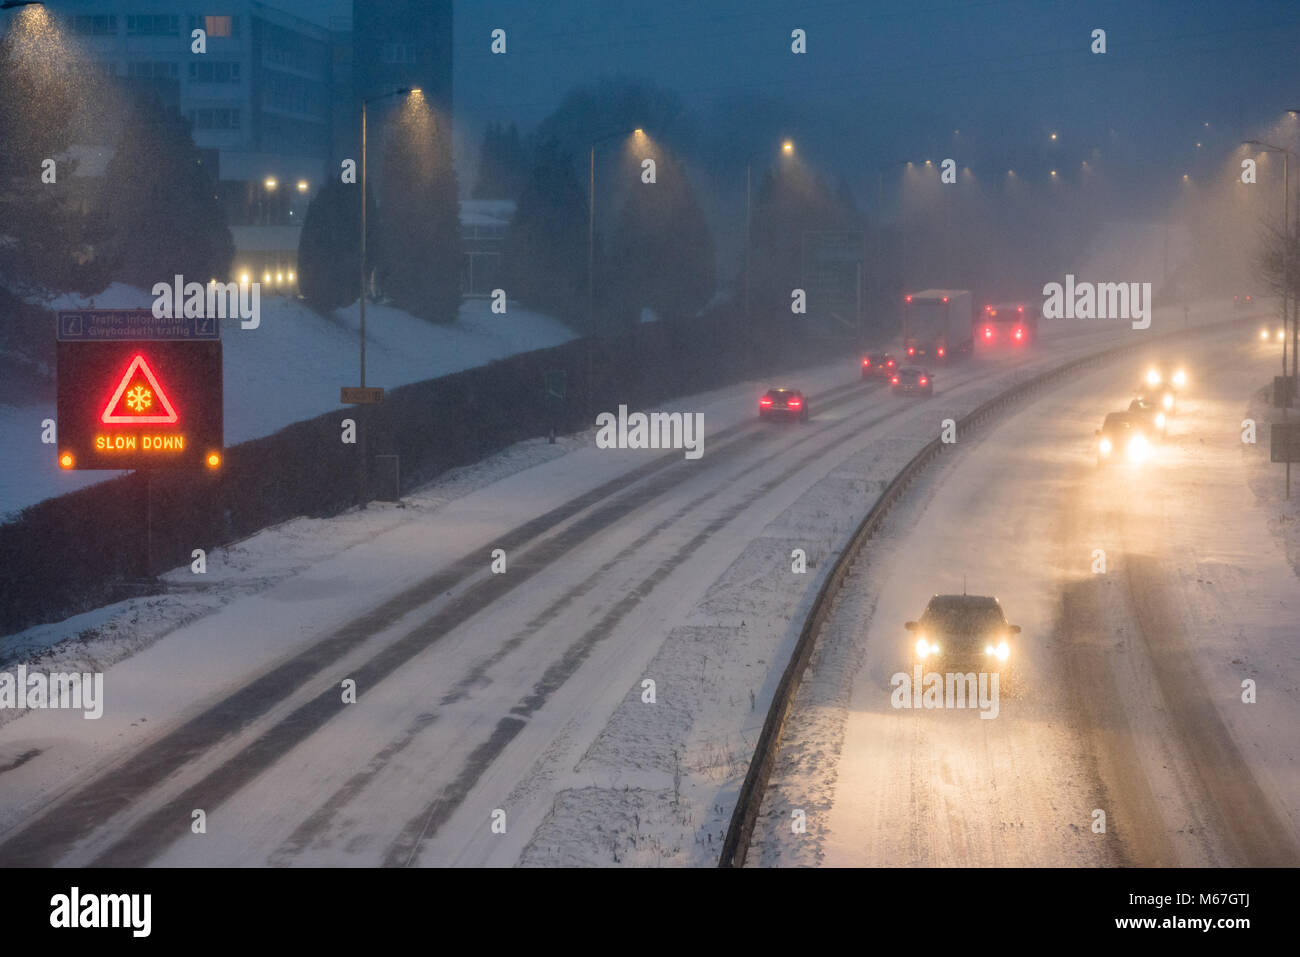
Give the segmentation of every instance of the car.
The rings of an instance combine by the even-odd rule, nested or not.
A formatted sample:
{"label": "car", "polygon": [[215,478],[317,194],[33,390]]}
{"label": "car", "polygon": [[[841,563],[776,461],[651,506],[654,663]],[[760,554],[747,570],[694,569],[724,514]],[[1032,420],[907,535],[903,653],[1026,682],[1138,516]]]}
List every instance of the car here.
{"label": "car", "polygon": [[1141,395],[1130,402],[1128,411],[1140,417],[1152,434],[1163,438],[1166,432],[1167,416],[1161,407],[1159,396]]}
{"label": "car", "polygon": [[759,400],[759,415],[761,419],[778,418],[792,418],[801,421],[807,421],[809,414],[808,404],[800,390],[786,388],[769,389]]}
{"label": "car", "polygon": [[893,355],[885,352],[875,352],[864,356],[861,361],[861,375],[862,379],[891,376],[893,372],[897,367],[897,363]]}
{"label": "car", "polygon": [[1253,307],[1254,303],[1252,294],[1239,294],[1233,296],[1233,309],[1244,309]]}
{"label": "car", "polygon": [[935,594],[931,598],[919,620],[906,622],[903,628],[917,635],[911,650],[913,663],[936,669],[961,668],[974,665],[981,670],[999,670],[1007,667],[1013,653],[1012,636],[1021,633],[1021,627],[1008,623],[997,597],[965,594]]}
{"label": "car", "polygon": [[1161,408],[1170,416],[1174,413],[1179,393],[1186,385],[1188,381],[1186,371],[1180,366],[1163,367],[1158,365],[1152,365],[1147,370],[1142,381],[1143,394],[1157,400]]}
{"label": "car", "polygon": [[890,377],[891,391],[896,394],[904,394],[921,393],[927,396],[933,395],[934,383],[932,374],[927,370],[915,367],[902,367]]}
{"label": "car", "polygon": [[1102,427],[1096,430],[1097,441],[1097,463],[1099,467],[1116,461],[1122,458],[1134,465],[1141,465],[1149,458],[1151,447],[1151,428],[1143,414],[1125,411],[1106,414]]}
{"label": "car", "polygon": [[1259,335],[1260,341],[1265,342],[1275,341],[1276,342],[1285,342],[1286,335],[1284,326],[1279,325],[1275,328],[1271,328],[1267,326],[1261,328]]}

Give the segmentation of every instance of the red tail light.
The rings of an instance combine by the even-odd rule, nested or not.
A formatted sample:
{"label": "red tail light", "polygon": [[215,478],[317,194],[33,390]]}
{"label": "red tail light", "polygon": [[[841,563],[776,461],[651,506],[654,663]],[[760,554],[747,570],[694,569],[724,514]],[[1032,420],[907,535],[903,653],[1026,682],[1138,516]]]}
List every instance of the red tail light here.
{"label": "red tail light", "polygon": [[760,398],[760,407],[770,407],[772,404],[772,399],[767,397]]}
{"label": "red tail light", "polygon": [[1017,312],[1022,314],[1024,310],[1022,305],[1017,307]]}
{"label": "red tail light", "polygon": [[870,366],[870,359],[865,357],[862,361],[862,366],[865,368]]}
{"label": "red tail light", "polygon": [[893,376],[892,378],[891,376],[891,384],[896,386],[899,382],[899,378],[897,376]]}
{"label": "red tail light", "polygon": [[801,407],[802,403],[801,399],[795,398],[791,398],[787,403],[787,407],[792,409],[796,409]]}
{"label": "red tail light", "polygon": [[944,347],[939,347],[937,350],[937,355],[941,357],[945,356],[945,351],[946,351]]}
{"label": "red tail light", "polygon": [[992,339],[994,332],[992,327],[986,326],[983,332],[985,339]]}
{"label": "red tail light", "polygon": [[905,296],[905,302],[909,303],[912,302],[912,297],[910,294]]}
{"label": "red tail light", "polygon": [[928,384],[928,380],[929,381],[927,377],[921,377],[919,380],[919,384],[923,386]]}
{"label": "red tail light", "polygon": [[1022,328],[1016,328],[1014,332],[1014,338],[1018,341],[1022,340],[1024,333]]}
{"label": "red tail light", "polygon": [[895,363],[893,359],[891,359],[887,361],[887,366],[892,369]]}
{"label": "red tail light", "polygon": [[915,348],[913,347],[908,347],[907,352],[908,355],[911,356],[915,354]]}

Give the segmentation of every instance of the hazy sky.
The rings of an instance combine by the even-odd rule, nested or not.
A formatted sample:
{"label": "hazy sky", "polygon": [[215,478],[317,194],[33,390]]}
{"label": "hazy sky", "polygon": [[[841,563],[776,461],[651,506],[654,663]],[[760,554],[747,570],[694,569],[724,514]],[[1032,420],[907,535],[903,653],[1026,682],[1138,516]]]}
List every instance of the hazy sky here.
{"label": "hazy sky", "polygon": [[[842,169],[953,150],[953,130],[961,130],[960,145],[976,158],[1034,143],[1056,130],[1062,150],[1122,144],[1131,157],[1177,165],[1195,160],[1197,140],[1205,141],[1203,155],[1256,133],[1286,108],[1299,106],[1300,1],[1287,0],[854,0],[687,0],[463,0],[456,5],[455,78],[457,126],[471,148],[485,122],[513,119],[526,131],[546,115],[572,86],[615,74],[644,79],[677,93],[706,127],[757,97],[774,100],[824,164]],[[320,20],[351,8],[347,1],[276,0],[277,6]],[[508,32],[508,54],[489,53],[490,32],[499,26]],[[790,53],[790,33],[796,26],[808,32],[808,54]],[[1093,28],[1106,29],[1108,53],[1098,56],[1089,51]]]}

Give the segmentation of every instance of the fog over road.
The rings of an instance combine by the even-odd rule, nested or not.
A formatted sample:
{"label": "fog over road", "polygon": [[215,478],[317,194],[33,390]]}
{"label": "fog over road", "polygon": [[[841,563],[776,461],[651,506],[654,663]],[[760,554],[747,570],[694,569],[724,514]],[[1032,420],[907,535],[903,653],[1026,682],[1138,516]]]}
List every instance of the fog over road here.
{"label": "fog over road", "polygon": [[[822,637],[790,722],[749,863],[822,863],[828,865],[1295,865],[1300,863],[1300,756],[1292,730],[1300,724],[1293,688],[1297,662],[1292,639],[1300,614],[1293,573],[1252,497],[1241,435],[1251,397],[1275,372],[1276,352],[1254,340],[1249,325],[1175,348],[1136,350],[1130,358],[1079,377],[976,433],[913,490],[860,560]],[[905,621],[918,618],[932,593],[961,591],[964,576],[969,593],[999,596],[1009,621],[1024,629],[1012,642],[1019,669],[1002,693],[997,718],[981,719],[977,710],[916,710],[891,707],[892,675],[911,670]],[[1093,432],[1108,411],[1126,408],[1148,363],[1155,357],[1184,363],[1191,378],[1165,440],[1146,465],[1096,468]],[[791,834],[793,808],[806,809],[808,834]],[[1242,704],[1242,679],[1259,683],[1258,704]],[[1094,833],[1094,811],[1105,812],[1105,833]],[[1104,550],[1105,574],[1096,574],[1097,550]]]}

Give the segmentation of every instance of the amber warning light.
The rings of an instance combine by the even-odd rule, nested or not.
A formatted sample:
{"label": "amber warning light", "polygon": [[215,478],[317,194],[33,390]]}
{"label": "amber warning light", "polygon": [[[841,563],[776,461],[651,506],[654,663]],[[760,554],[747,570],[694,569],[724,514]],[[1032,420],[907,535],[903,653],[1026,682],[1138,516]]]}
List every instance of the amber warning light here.
{"label": "amber warning light", "polygon": [[221,465],[223,441],[221,346],[217,321],[202,318],[156,319],[146,310],[102,310],[78,313],[61,313],[57,346],[59,466],[63,469],[142,469],[184,467],[211,470]]}

